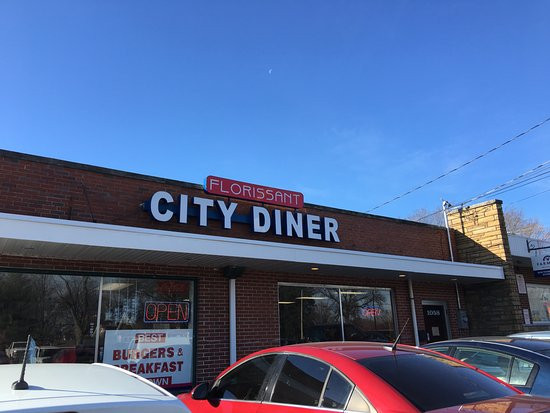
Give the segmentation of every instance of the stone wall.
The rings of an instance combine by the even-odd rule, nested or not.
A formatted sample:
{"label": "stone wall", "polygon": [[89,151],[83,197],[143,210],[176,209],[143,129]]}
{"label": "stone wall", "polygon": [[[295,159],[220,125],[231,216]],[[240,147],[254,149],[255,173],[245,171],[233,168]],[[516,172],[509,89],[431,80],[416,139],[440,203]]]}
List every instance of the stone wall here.
{"label": "stone wall", "polygon": [[475,335],[503,335],[523,330],[523,320],[512,258],[508,241],[502,208],[502,202],[496,199],[472,206],[449,211],[448,216],[449,226],[455,230],[455,238],[459,261],[481,264],[495,265],[502,266],[506,280],[465,287],[465,298],[470,324],[470,334]]}

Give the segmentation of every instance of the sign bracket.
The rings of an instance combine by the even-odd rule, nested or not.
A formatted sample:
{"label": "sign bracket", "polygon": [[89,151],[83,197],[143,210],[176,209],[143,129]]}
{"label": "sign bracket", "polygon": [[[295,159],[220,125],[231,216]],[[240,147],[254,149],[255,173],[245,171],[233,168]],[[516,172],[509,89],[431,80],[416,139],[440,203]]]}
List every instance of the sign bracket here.
{"label": "sign bracket", "polygon": [[550,246],[540,247],[535,248],[535,247],[532,248],[529,243],[529,240],[526,240],[527,247],[527,251],[529,252],[537,250],[548,249],[550,248]]}

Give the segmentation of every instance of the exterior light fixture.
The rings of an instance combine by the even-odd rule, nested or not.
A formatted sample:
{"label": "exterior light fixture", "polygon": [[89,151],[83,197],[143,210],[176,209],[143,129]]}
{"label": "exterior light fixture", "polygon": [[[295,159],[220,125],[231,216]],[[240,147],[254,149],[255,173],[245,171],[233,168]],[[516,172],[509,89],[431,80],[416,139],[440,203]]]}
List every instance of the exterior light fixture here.
{"label": "exterior light fixture", "polygon": [[317,271],[320,269],[317,267],[311,267],[311,271]]}
{"label": "exterior light fixture", "polygon": [[406,276],[406,274],[399,274],[398,277],[401,278],[405,278]]}

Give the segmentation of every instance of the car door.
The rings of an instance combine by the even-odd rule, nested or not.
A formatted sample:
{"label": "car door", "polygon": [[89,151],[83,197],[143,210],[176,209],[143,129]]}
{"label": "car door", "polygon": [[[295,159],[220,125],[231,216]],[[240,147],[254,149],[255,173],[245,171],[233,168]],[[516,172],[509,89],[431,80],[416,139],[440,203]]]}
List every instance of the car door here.
{"label": "car door", "polygon": [[302,413],[343,411],[349,400],[354,386],[350,381],[326,363],[320,361],[310,357],[298,355],[288,355],[282,364],[278,374],[273,380],[257,413]]}
{"label": "car door", "polygon": [[195,411],[203,413],[256,413],[263,397],[265,393],[266,387],[270,380],[270,374],[275,364],[277,354],[268,354],[270,355],[261,356],[250,359],[238,365],[218,379],[213,385],[207,400],[195,400],[188,397],[185,401],[191,411]]}

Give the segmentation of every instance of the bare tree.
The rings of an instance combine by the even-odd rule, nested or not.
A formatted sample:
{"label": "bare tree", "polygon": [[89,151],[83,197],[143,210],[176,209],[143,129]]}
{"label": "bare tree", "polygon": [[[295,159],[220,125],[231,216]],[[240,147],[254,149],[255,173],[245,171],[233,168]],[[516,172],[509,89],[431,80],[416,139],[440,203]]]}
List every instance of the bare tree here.
{"label": "bare tree", "polygon": [[97,279],[87,276],[77,277],[63,276],[59,276],[59,281],[56,292],[61,304],[68,310],[73,320],[73,327],[76,345],[79,345],[83,343],[84,338],[87,334],[90,325],[95,319],[95,307],[97,300]]}
{"label": "bare tree", "polygon": [[525,218],[522,210],[514,208],[509,208],[504,211],[504,216],[507,232],[536,239],[545,240],[550,240],[550,228],[546,227],[536,218]]}
{"label": "bare tree", "polygon": [[441,208],[437,208],[431,211],[425,208],[421,208],[414,211],[411,215],[406,218],[409,220],[439,226],[445,226],[443,212]]}

